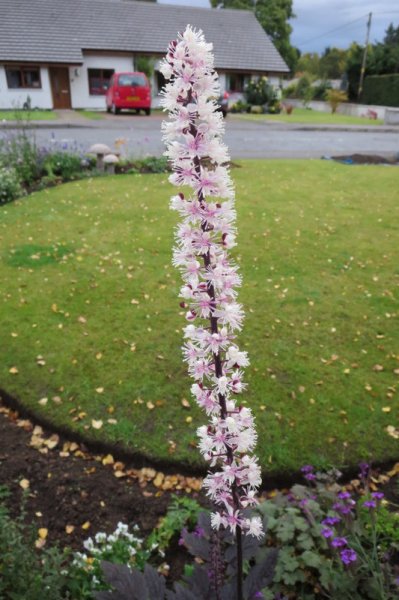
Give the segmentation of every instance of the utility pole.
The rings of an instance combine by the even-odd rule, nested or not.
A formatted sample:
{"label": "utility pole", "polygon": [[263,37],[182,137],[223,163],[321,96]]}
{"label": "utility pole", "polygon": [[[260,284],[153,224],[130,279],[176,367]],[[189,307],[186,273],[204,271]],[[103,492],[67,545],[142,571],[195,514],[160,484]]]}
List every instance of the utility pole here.
{"label": "utility pole", "polygon": [[370,12],[368,17],[366,37],[365,45],[361,69],[360,76],[358,91],[358,100],[360,100],[360,98],[363,88],[363,84],[365,72],[367,56],[369,40],[369,36],[370,32],[372,16],[372,12]]}

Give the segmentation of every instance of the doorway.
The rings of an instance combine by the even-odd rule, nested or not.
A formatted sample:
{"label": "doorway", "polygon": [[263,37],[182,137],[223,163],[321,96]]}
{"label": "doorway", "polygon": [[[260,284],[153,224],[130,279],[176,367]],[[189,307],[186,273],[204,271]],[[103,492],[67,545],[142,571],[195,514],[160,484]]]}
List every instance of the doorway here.
{"label": "doorway", "polygon": [[71,101],[69,77],[69,70],[65,67],[50,67],[50,78],[53,101],[53,109],[71,109]]}

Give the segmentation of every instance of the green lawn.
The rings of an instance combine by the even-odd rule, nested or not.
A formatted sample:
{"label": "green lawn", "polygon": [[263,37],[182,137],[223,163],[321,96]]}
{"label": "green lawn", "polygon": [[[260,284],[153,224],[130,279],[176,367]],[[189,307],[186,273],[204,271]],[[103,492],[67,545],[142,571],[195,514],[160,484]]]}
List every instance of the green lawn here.
{"label": "green lawn", "polygon": [[356,125],[371,126],[383,124],[383,120],[379,119],[374,120],[363,117],[353,117],[337,113],[335,114],[318,112],[310,109],[300,108],[294,108],[292,114],[288,115],[284,113],[273,115],[266,114],[264,115],[255,115],[249,114],[231,115],[235,118],[241,118],[246,120],[280,122],[287,123],[324,125]]}
{"label": "green lawn", "polygon": [[105,112],[99,111],[93,111],[82,109],[80,109],[76,111],[76,112],[90,120],[100,120],[104,118]]}
{"label": "green lawn", "polygon": [[[308,462],[321,466],[354,464],[360,459],[398,459],[398,441],[386,432],[387,425],[397,427],[399,414],[398,389],[399,358],[398,291],[399,279],[397,169],[377,166],[352,167],[324,161],[275,161],[245,161],[232,172],[236,183],[239,235],[236,257],[241,264],[244,281],[240,296],[248,316],[239,343],[250,352],[251,366],[247,369],[248,393],[242,398],[255,408],[259,437],[258,451],[263,469],[276,472],[291,471]],[[0,208],[0,265],[2,318],[0,322],[0,386],[55,423],[84,432],[90,439],[106,438],[151,456],[199,464],[195,429],[206,420],[189,396],[190,385],[180,353],[184,320],[177,296],[181,280],[170,263],[175,214],[167,208],[172,189],[165,175],[132,175],[80,181],[46,190]],[[183,408],[182,398],[190,399],[191,409]]]}
{"label": "green lawn", "polygon": [[30,110],[32,111],[24,110],[0,110],[0,121],[12,121],[19,120],[24,121],[47,120],[53,120],[58,118],[58,114],[51,110]]}

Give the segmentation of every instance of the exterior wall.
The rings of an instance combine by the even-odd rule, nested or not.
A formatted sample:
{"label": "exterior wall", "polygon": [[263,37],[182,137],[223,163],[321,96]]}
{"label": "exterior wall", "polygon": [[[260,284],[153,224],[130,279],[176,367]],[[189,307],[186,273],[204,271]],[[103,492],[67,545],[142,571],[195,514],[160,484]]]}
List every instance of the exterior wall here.
{"label": "exterior wall", "polygon": [[388,125],[399,125],[399,108],[394,108],[388,107],[386,108],[385,117],[385,124]]}
{"label": "exterior wall", "polygon": [[4,66],[0,65],[0,109],[14,109],[21,108],[29,96],[31,100],[31,105],[33,108],[50,109],[53,107],[53,103],[48,69],[45,67],[40,67],[41,84],[41,88],[8,89],[6,75]]}
{"label": "exterior wall", "polygon": [[88,68],[107,69],[112,69],[116,72],[130,71],[134,71],[134,60],[133,56],[108,55],[94,55],[88,54],[84,56],[84,64],[79,67],[69,67],[70,76],[71,98],[72,108],[76,109],[80,108],[105,110],[105,95],[90,95],[89,91]]}
{"label": "exterior wall", "polygon": [[[376,114],[378,119],[384,119],[387,107],[371,105],[348,103],[341,103],[337,110],[337,113],[352,116],[363,117],[367,116],[368,111],[372,111]],[[331,108],[327,102],[321,101],[311,101],[308,105],[310,109],[320,112],[324,112],[331,113]],[[304,106],[302,100],[287,98],[285,101],[293,106],[302,107]]]}

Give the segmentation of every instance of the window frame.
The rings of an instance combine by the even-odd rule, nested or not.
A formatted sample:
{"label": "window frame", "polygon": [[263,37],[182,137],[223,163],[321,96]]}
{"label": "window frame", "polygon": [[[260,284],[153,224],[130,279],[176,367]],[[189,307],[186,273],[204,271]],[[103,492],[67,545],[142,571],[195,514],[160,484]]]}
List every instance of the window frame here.
{"label": "window frame", "polygon": [[[3,67],[5,68],[5,72],[7,84],[7,88],[10,90],[19,90],[23,89],[36,90],[41,90],[42,86],[41,67],[37,65],[13,65],[7,64]],[[29,71],[37,71],[38,75],[39,86],[33,86],[28,83],[25,74],[25,73]],[[20,73],[21,81],[21,86],[14,86],[10,85],[9,71],[17,71]]]}
{"label": "window frame", "polygon": [[[88,67],[87,72],[88,83],[88,87],[89,95],[95,97],[102,96],[106,96],[109,86],[105,90],[103,86],[106,82],[108,85],[112,78],[115,73],[115,69],[110,68],[106,68]],[[101,93],[92,93],[91,76],[92,71],[100,72],[100,77],[95,77],[101,81]],[[112,73],[108,77],[104,77],[105,72]]]}

